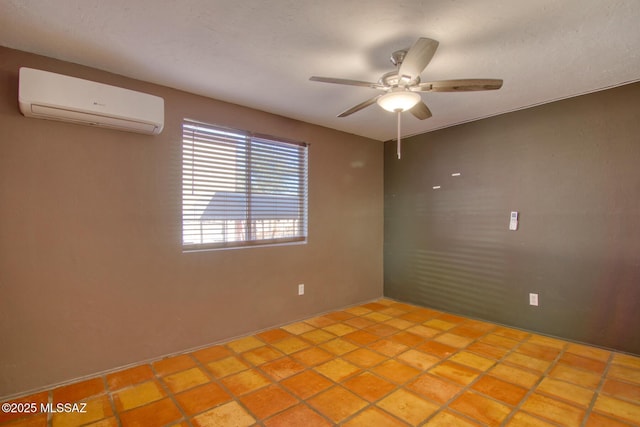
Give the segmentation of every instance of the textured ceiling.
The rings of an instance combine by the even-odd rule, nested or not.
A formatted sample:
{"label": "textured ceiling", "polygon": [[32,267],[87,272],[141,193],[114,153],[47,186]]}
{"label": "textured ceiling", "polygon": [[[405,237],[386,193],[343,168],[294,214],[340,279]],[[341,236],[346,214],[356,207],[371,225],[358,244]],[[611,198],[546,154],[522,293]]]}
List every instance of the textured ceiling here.
{"label": "textured ceiling", "polygon": [[422,122],[407,114],[403,121],[403,134],[407,136],[610,87],[640,80],[640,2],[636,0],[367,0],[163,0],[0,0],[0,45],[77,63],[376,139],[385,141],[396,137],[395,116],[374,105],[343,119],[336,114],[377,94],[373,89],[312,82],[307,79],[315,75],[374,81],[394,66],[387,60],[394,50],[410,47],[419,36],[440,41],[438,52],[422,75],[422,81],[463,78],[502,78],[505,84],[500,91],[461,93],[422,93],[434,116]]}

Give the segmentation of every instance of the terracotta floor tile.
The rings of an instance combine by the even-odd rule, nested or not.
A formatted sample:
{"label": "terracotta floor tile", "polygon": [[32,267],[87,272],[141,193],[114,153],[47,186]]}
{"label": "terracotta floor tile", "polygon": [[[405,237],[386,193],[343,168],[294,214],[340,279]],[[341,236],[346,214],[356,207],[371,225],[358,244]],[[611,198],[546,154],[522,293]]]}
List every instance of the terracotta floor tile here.
{"label": "terracotta floor tile", "polygon": [[509,405],[514,406],[518,404],[529,391],[529,389],[504,381],[489,375],[487,375],[482,377],[472,385],[472,389]]}
{"label": "terracotta floor tile", "polygon": [[361,369],[349,362],[341,358],[336,358],[315,367],[314,370],[332,380],[336,382],[339,382],[361,371]]}
{"label": "terracotta floor tile", "polygon": [[424,399],[415,394],[403,389],[399,389],[376,404],[376,405],[411,425],[417,425],[423,422],[438,410],[439,406]]}
{"label": "terracotta floor tile", "polygon": [[471,421],[467,418],[464,418],[458,415],[448,411],[442,411],[429,420],[423,427],[480,427],[480,424]]}
{"label": "terracotta floor tile", "polygon": [[443,344],[460,349],[464,348],[473,342],[473,339],[465,337],[451,333],[444,333],[434,338],[434,340]]}
{"label": "terracotta floor tile", "polygon": [[469,367],[481,371],[485,371],[492,367],[496,362],[495,360],[483,357],[468,351],[460,351],[454,355],[449,358],[449,360]]}
{"label": "terracotta floor tile", "polygon": [[[607,362],[611,356],[612,352],[607,350],[597,348],[579,344],[573,343],[569,343],[566,349],[566,353],[570,353],[591,359],[594,359],[603,362]],[[638,367],[640,368],[640,364]]]}
{"label": "terracotta floor tile", "polygon": [[347,311],[336,311],[325,315],[323,316],[333,320],[341,322],[354,317],[355,315]]}
{"label": "terracotta floor tile", "polygon": [[374,324],[376,324],[376,322],[360,317],[354,317],[352,318],[344,321],[344,323],[349,325],[358,329],[363,329]]}
{"label": "terracotta floor tile", "polygon": [[334,355],[323,349],[314,346],[304,350],[298,352],[291,355],[292,358],[305,365],[310,367],[315,366],[322,363],[327,361],[334,357]]}
{"label": "terracotta floor tile", "polygon": [[416,310],[411,312],[404,315],[399,316],[401,319],[420,324],[437,316],[441,314],[441,313],[431,310]]}
{"label": "terracotta floor tile", "polygon": [[298,427],[302,426],[307,427],[330,427],[334,425],[304,404],[300,404],[272,417],[264,422],[266,427]]}
{"label": "terracotta floor tile", "polygon": [[289,357],[285,357],[266,363],[260,366],[260,369],[276,381],[282,380],[302,371],[306,367]]}
{"label": "terracotta floor tile", "polygon": [[361,317],[371,320],[375,322],[379,322],[381,323],[391,319],[393,317],[377,312],[372,312]]}
{"label": "terracotta floor tile", "polygon": [[344,338],[356,344],[361,345],[366,345],[380,339],[380,337],[371,333],[367,332],[363,330],[358,330],[344,336]]}
{"label": "terracotta floor tile", "polygon": [[148,381],[122,390],[113,395],[115,406],[118,411],[123,411],[135,408],[163,398],[167,395],[157,381]]}
{"label": "terracotta floor tile", "polygon": [[396,343],[402,344],[408,347],[413,347],[424,342],[425,338],[407,331],[402,331],[387,338]]}
{"label": "terracotta floor tile", "polygon": [[493,333],[499,335],[516,340],[521,341],[526,339],[530,337],[531,333],[512,328],[505,327],[499,326],[493,330]]}
{"label": "terracotta floor tile", "polygon": [[554,378],[563,380],[588,388],[594,389],[599,385],[601,377],[591,372],[573,368],[567,365],[561,364],[556,364],[551,370],[548,375]]}
{"label": "terracotta floor tile", "polygon": [[[27,404],[35,403],[37,408],[40,408],[40,404],[45,404],[48,402],[49,392],[47,391],[33,394],[27,396],[6,401],[5,403],[29,403]],[[26,414],[19,412],[12,412],[0,411],[0,423],[18,419],[19,418],[23,418]]]}
{"label": "terracotta floor tile", "polygon": [[551,424],[538,418],[524,412],[517,412],[511,419],[508,423],[506,427],[554,427],[558,424]]}
{"label": "terracotta floor tile", "polygon": [[145,364],[137,366],[110,374],[106,376],[108,386],[111,391],[117,390],[122,388],[128,386],[150,380],[156,377],[150,366]]}
{"label": "terracotta floor tile", "polygon": [[498,360],[504,357],[510,350],[503,347],[496,346],[480,342],[474,342],[465,349],[467,350],[480,355]]}
{"label": "terracotta floor tile", "polygon": [[558,362],[566,364],[572,367],[591,371],[599,375],[603,374],[606,366],[605,362],[596,360],[581,356],[571,353],[565,352],[560,358]]}
{"label": "terracotta floor tile", "polygon": [[248,336],[226,343],[226,346],[232,350],[237,353],[242,353],[265,345],[265,342],[253,336]]}
{"label": "terracotta floor tile", "polygon": [[532,370],[542,373],[546,371],[551,364],[551,362],[547,360],[538,359],[534,357],[525,354],[514,352],[505,357],[502,361],[525,369]]}
{"label": "terracotta floor tile", "polygon": [[517,352],[531,356],[542,360],[551,361],[555,360],[560,352],[560,350],[556,348],[548,347],[532,343],[526,342],[518,347]]}
{"label": "terracotta floor tile", "polygon": [[464,388],[462,386],[436,376],[429,374],[424,374],[408,384],[407,388],[436,402],[444,404],[450,400]]}
{"label": "terracotta floor tile", "polygon": [[[367,405],[367,402],[341,386],[335,386],[308,400],[307,403],[334,422],[337,423],[354,414]],[[335,402],[340,402],[339,406]]]}
{"label": "terracotta floor tile", "polygon": [[467,385],[477,378],[480,374],[480,372],[469,367],[448,361],[446,361],[430,369],[429,372],[433,374],[453,381],[462,385]]}
{"label": "terracotta floor tile", "polygon": [[371,369],[371,371],[397,384],[402,384],[417,376],[421,371],[408,365],[399,362],[395,360],[389,360]]}
{"label": "terracotta floor tile", "polygon": [[165,376],[162,380],[173,393],[177,393],[206,383],[210,381],[210,379],[198,366],[190,369]]}
{"label": "terracotta floor tile", "polygon": [[310,347],[309,343],[299,338],[295,337],[290,337],[274,343],[272,345],[282,352],[286,354],[290,354],[304,349]]}
{"label": "terracotta floor tile", "polygon": [[405,312],[410,312],[416,310],[416,306],[413,305],[400,302],[396,302],[394,301],[390,306],[404,311]]}
{"label": "terracotta floor tile", "polygon": [[84,408],[84,412],[58,412],[53,414],[52,421],[52,427],[67,426],[77,426],[101,420],[112,416],[113,412],[107,395],[103,395],[98,397],[86,400],[86,407]]}
{"label": "terracotta floor tile", "polygon": [[321,375],[313,371],[306,371],[286,379],[280,383],[295,395],[302,399],[307,399],[327,389],[333,385],[333,382]]}
{"label": "terracotta floor tile", "polygon": [[182,419],[182,415],[172,400],[167,398],[133,410],[121,413],[120,418],[123,427],[145,427],[153,425],[160,426]]}
{"label": "terracotta floor tile", "polygon": [[196,362],[191,356],[187,355],[180,355],[176,356],[170,357],[152,363],[153,369],[161,376],[167,375],[176,372],[185,370],[195,366]]}
{"label": "terracotta floor tile", "polygon": [[612,416],[627,422],[638,423],[640,422],[640,405],[633,404],[628,402],[604,395],[600,395],[597,399],[592,410],[605,415]]}
{"label": "terracotta floor tile", "polygon": [[307,332],[301,335],[302,338],[315,344],[317,344],[328,341],[335,338],[335,335],[321,329],[317,329],[312,331]]}
{"label": "terracotta floor tile", "polygon": [[516,340],[509,338],[493,333],[492,333],[479,338],[479,342],[483,342],[483,343],[496,346],[501,347],[508,349],[512,349],[517,346],[520,342]]}
{"label": "terracotta floor tile", "polygon": [[625,366],[631,368],[640,369],[640,357],[624,354],[618,353],[613,355],[612,362],[613,364],[618,365]]}
{"label": "terracotta floor tile", "polygon": [[226,377],[221,380],[228,390],[235,395],[240,396],[258,389],[270,384],[272,382],[259,373],[254,370],[247,370],[242,372]]}
{"label": "terracotta floor tile", "polygon": [[379,324],[375,324],[365,328],[364,330],[378,337],[386,337],[392,335],[401,331],[401,330],[386,323]]}
{"label": "terracotta floor tile", "polygon": [[340,355],[354,350],[358,347],[352,343],[341,338],[336,338],[336,339],[320,344],[320,347],[330,352],[335,355]]}
{"label": "terracotta floor tile", "polygon": [[396,386],[390,382],[368,372],[364,372],[344,382],[343,386],[350,390],[358,396],[370,402],[378,400],[396,388]]}
{"label": "terracotta floor tile", "polygon": [[436,319],[431,319],[421,324],[429,328],[436,329],[441,331],[445,331],[453,328],[457,326],[457,323],[448,322],[439,318],[434,318]]}
{"label": "terracotta floor tile", "polygon": [[88,414],[51,414],[24,415],[0,413],[0,427],[68,426],[107,427],[160,424],[167,427],[248,425],[307,427],[341,425],[370,427],[412,425],[439,427],[485,426],[524,427],[629,427],[640,422],[640,357],[619,353],[403,303],[385,299],[337,311],[183,354],[166,358],[17,399],[22,402],[77,401],[88,399]]}
{"label": "terracotta floor tile", "polygon": [[78,402],[92,396],[94,396],[105,393],[105,384],[103,378],[95,378],[87,380],[54,389],[53,392],[53,403],[71,403]]}
{"label": "terracotta floor tile", "polygon": [[219,360],[227,357],[231,355],[231,351],[223,346],[218,345],[209,347],[196,351],[190,354],[202,363],[205,363]]}
{"label": "terracotta floor tile", "polygon": [[440,362],[441,359],[433,355],[414,349],[411,349],[407,351],[398,355],[397,359],[417,369],[421,370],[425,370]]}
{"label": "terracotta floor tile", "polygon": [[486,334],[486,332],[472,327],[472,326],[464,324],[459,325],[454,325],[455,327],[449,330],[452,334],[474,339],[478,338]]}
{"label": "terracotta floor tile", "polygon": [[245,427],[253,425],[256,421],[245,409],[240,406],[237,402],[233,401],[210,410],[193,418],[192,423],[195,427],[220,427],[224,426]]}
{"label": "terracotta floor tile", "polygon": [[232,400],[232,397],[228,393],[223,390],[221,386],[215,383],[209,383],[175,395],[175,397],[178,403],[183,409],[187,415],[191,416],[205,411],[221,404]]}
{"label": "terracotta floor tile", "polygon": [[538,382],[540,375],[535,373],[526,371],[506,364],[499,363],[488,372],[490,374],[501,379],[527,388],[531,388]]}
{"label": "terracotta floor tile", "polygon": [[585,410],[576,407],[552,398],[547,397],[537,393],[532,393],[525,401],[522,405],[521,409],[544,419],[569,427],[579,427],[585,415]]}
{"label": "terracotta floor tile", "polygon": [[491,332],[497,329],[497,325],[491,323],[478,320],[470,319],[469,319],[464,322],[465,325],[470,326],[480,331],[485,331],[483,332],[487,333]]}
{"label": "terracotta floor tile", "polygon": [[333,334],[337,336],[341,336],[346,335],[357,330],[357,329],[351,326],[341,323],[335,323],[335,324],[324,327],[323,330]]}
{"label": "terracotta floor tile", "polygon": [[416,347],[418,350],[426,352],[432,354],[441,358],[445,358],[458,351],[458,349],[454,347],[441,343],[437,341],[430,340]]}
{"label": "terracotta floor tile", "polygon": [[423,338],[423,341],[427,339],[432,338],[442,333],[440,330],[421,325],[418,325],[407,328],[405,331],[419,336]]}
{"label": "terracotta floor tile", "polygon": [[[3,426],[10,427],[40,427],[47,426],[47,414],[39,414],[31,416],[23,417],[25,415],[21,413],[7,413],[11,415],[16,415],[16,417],[11,419],[15,420],[7,424],[3,424]],[[7,414],[0,411],[0,422],[8,421],[8,418],[2,418],[2,414]]]}
{"label": "terracotta floor tile", "polygon": [[243,396],[240,400],[247,409],[259,419],[265,419],[276,413],[280,412],[298,403],[298,399],[287,392],[277,385],[272,385]]}
{"label": "terracotta floor tile", "polygon": [[359,307],[365,308],[371,311],[377,311],[382,310],[388,307],[388,305],[382,304],[378,302],[373,302],[365,304],[364,304]]}
{"label": "terracotta floor tile", "polygon": [[308,332],[316,328],[312,325],[306,322],[297,322],[299,323],[295,323],[288,325],[284,326],[281,328],[289,332],[294,335],[300,335],[306,332]]}
{"label": "terracotta floor tile", "polygon": [[235,356],[232,356],[211,362],[206,365],[207,369],[217,378],[221,378],[241,371],[245,370],[249,368],[248,364]]}
{"label": "terracotta floor tile", "polygon": [[252,350],[242,353],[241,358],[256,366],[279,358],[284,356],[284,354],[278,350],[270,346],[263,346]]}
{"label": "terracotta floor tile", "polygon": [[384,323],[391,326],[399,330],[403,330],[415,325],[415,323],[407,321],[402,319],[397,318],[393,318],[389,320]]}
{"label": "terracotta floor tile", "polygon": [[361,316],[369,313],[373,310],[371,310],[365,307],[360,306],[356,306],[344,310],[356,316]]}
{"label": "terracotta floor tile", "polygon": [[387,359],[380,354],[371,350],[365,348],[361,348],[348,353],[343,355],[342,358],[362,368],[369,368],[378,364]]}
{"label": "terracotta floor tile", "polygon": [[564,381],[560,381],[552,378],[546,377],[541,382],[535,391],[573,404],[585,407],[585,408],[590,404],[595,391],[578,386]]}
{"label": "terracotta floor tile", "polygon": [[267,343],[272,343],[291,336],[289,332],[279,328],[269,330],[256,334],[256,337],[260,338],[263,341]]}
{"label": "terracotta floor tile", "polygon": [[345,427],[405,427],[409,425],[395,418],[375,407],[372,407],[365,410],[349,421],[344,424]]}
{"label": "terracotta floor tile", "polygon": [[554,348],[560,349],[564,349],[568,344],[568,342],[554,338],[544,336],[535,334],[528,338],[527,342],[541,345]]}
{"label": "terracotta floor tile", "polygon": [[483,424],[487,426],[500,426],[504,420],[511,411],[509,407],[479,394],[467,391],[452,402],[449,407],[467,415]]}
{"label": "terracotta floor tile", "polygon": [[584,427],[629,427],[629,424],[618,421],[611,418],[607,416],[602,415],[592,411]]}
{"label": "terracotta floor tile", "polygon": [[638,385],[640,385],[640,369],[637,369],[626,366],[618,365],[611,365],[607,373],[607,377]]}
{"label": "terracotta floor tile", "polygon": [[388,357],[393,357],[401,352],[405,351],[409,348],[407,345],[395,342],[388,339],[383,339],[367,345],[368,348],[378,352]]}
{"label": "terracotta floor tile", "polygon": [[602,392],[611,396],[617,398],[630,401],[636,404],[640,404],[640,386],[623,382],[617,380],[611,379],[607,379],[603,385]]}

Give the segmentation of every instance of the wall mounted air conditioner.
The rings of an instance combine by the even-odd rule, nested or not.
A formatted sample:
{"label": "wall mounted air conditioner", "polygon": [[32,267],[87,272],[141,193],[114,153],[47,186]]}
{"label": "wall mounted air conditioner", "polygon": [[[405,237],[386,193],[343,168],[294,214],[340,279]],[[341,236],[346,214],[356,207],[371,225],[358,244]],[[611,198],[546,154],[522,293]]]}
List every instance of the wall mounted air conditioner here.
{"label": "wall mounted air conditioner", "polygon": [[158,134],[162,131],[164,123],[164,98],[122,88],[45,71],[22,67],[19,73],[19,107],[24,116],[70,122],[148,134]]}

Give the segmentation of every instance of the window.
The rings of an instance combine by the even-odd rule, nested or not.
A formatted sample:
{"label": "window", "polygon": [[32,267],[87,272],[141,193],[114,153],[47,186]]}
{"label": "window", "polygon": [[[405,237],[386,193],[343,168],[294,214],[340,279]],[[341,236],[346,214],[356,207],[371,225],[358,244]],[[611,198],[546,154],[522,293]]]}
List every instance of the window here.
{"label": "window", "polygon": [[307,144],[284,141],[279,139],[192,121],[183,120],[183,185],[182,202],[183,232],[183,249],[188,250],[234,247],[277,243],[306,241],[307,229],[307,211],[308,151]]}

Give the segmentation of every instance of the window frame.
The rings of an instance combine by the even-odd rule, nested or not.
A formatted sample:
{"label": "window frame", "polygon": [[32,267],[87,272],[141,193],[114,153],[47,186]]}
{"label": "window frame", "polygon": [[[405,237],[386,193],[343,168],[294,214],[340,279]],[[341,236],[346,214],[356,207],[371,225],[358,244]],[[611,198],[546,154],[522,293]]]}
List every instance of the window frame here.
{"label": "window frame", "polygon": [[[306,244],[308,236],[308,213],[309,143],[246,131],[185,118],[182,122],[181,166],[182,190],[181,194],[182,232],[182,251],[187,252],[207,250],[236,249],[251,247],[277,245]],[[235,161],[231,166],[231,178],[213,178],[213,184],[208,183],[208,192],[200,190],[196,183],[207,175],[226,176],[229,172],[228,160]],[[209,225],[220,220],[223,234],[216,233],[204,234],[203,229],[205,222]],[[203,155],[204,151],[222,148],[223,140],[227,150],[234,155]],[[235,187],[233,191],[212,191],[213,186],[222,182]],[[208,212],[218,192],[222,203],[214,209],[215,219]],[[230,221],[234,225],[233,238],[227,241],[227,226]],[[270,226],[271,238],[265,238],[265,226]],[[199,242],[193,227],[199,221]],[[205,241],[206,235],[209,239],[223,237],[221,241]],[[219,136],[202,137],[205,132]],[[260,224],[262,228],[262,236],[258,231]],[[206,197],[210,198],[209,202],[202,202]],[[259,190],[255,181],[262,185]],[[200,208],[200,219],[196,219]]]}

